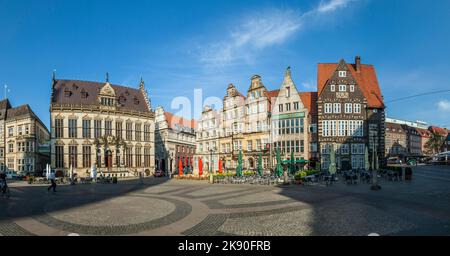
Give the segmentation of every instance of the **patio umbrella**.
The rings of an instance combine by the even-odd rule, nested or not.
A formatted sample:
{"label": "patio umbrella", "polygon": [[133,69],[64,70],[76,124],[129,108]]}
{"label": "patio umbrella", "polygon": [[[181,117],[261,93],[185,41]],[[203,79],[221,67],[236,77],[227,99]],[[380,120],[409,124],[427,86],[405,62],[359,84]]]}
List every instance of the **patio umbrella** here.
{"label": "patio umbrella", "polygon": [[199,176],[202,176],[202,170],[203,166],[202,165],[202,161],[201,157],[199,157],[198,162]]}
{"label": "patio umbrella", "polygon": [[283,172],[281,164],[282,161],[281,160],[280,150],[278,147],[276,150],[276,158],[277,162],[275,171],[275,175],[279,177],[281,176]]}
{"label": "patio umbrella", "polygon": [[236,169],[236,175],[239,177],[243,176],[242,175],[242,151],[239,151],[238,160],[238,165]]}
{"label": "patio umbrella", "polygon": [[262,155],[260,152],[259,156],[258,161],[257,171],[259,176],[262,176],[263,175],[262,160]]}
{"label": "patio umbrella", "polygon": [[369,171],[370,167],[369,156],[368,148],[366,145],[365,150],[365,160],[364,169],[367,171]]}
{"label": "patio umbrella", "polygon": [[295,165],[294,152],[291,152],[290,167],[290,172],[291,174],[295,173]]}
{"label": "patio umbrella", "polygon": [[217,164],[219,164],[218,169],[219,174],[222,174],[222,161],[223,160],[219,159],[219,163]]}
{"label": "patio umbrella", "polygon": [[330,174],[335,174],[336,172],[336,158],[334,149],[334,145],[332,143],[331,146],[330,159],[330,163],[329,170]]}
{"label": "patio umbrella", "polygon": [[182,161],[180,157],[178,165],[179,169],[179,176],[182,176],[183,174],[183,168],[182,164],[183,166]]}

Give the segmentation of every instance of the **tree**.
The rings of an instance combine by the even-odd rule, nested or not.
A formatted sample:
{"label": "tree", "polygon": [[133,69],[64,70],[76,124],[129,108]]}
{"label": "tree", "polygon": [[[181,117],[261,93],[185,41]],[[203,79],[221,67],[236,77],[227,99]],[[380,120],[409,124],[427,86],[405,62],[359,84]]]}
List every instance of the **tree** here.
{"label": "tree", "polygon": [[426,142],[425,147],[427,149],[434,154],[439,153],[444,142],[446,138],[442,135],[441,134],[436,132],[437,131],[434,131],[430,133],[430,135],[429,140]]}

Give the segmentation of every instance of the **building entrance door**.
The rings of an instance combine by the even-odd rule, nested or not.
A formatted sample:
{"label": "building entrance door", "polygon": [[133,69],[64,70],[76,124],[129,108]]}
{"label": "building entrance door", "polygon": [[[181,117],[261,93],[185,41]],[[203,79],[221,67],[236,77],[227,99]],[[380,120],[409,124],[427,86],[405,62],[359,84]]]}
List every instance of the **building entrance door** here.
{"label": "building entrance door", "polygon": [[105,162],[106,168],[111,169],[112,167],[112,152],[108,149],[107,151],[106,149],[105,156]]}
{"label": "building entrance door", "polygon": [[346,170],[350,170],[351,169],[350,162],[348,159],[342,159],[341,166],[341,170],[346,171]]}

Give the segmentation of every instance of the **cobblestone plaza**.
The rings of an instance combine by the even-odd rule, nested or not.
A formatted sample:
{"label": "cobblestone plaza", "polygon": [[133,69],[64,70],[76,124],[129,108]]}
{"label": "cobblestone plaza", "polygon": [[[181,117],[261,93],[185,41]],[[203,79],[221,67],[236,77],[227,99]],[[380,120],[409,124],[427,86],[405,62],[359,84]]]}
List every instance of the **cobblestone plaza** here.
{"label": "cobblestone plaza", "polygon": [[383,235],[450,235],[450,168],[427,166],[419,166],[414,169],[413,181],[407,182],[394,182],[381,180],[382,191],[371,191],[368,184],[345,185],[341,180],[330,186],[315,185],[303,186],[294,185],[280,186],[210,184],[203,181],[174,180],[149,178],[141,185],[138,180],[123,181],[118,184],[98,184],[60,185],[56,193],[49,193],[43,185],[29,185],[22,183],[11,183],[11,199],[0,198],[0,234],[5,236],[20,235],[56,235],[65,236],[71,233],[82,235],[284,235],[367,235],[374,232]]}

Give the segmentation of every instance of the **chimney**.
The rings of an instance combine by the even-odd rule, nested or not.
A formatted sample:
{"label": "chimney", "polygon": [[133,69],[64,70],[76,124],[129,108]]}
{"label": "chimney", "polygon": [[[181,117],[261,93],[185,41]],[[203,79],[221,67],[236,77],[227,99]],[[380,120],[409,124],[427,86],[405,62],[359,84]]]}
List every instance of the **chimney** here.
{"label": "chimney", "polygon": [[359,73],[361,70],[361,58],[360,56],[356,56],[355,59],[356,72]]}

